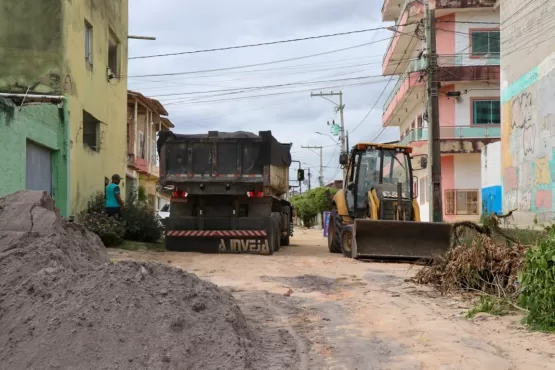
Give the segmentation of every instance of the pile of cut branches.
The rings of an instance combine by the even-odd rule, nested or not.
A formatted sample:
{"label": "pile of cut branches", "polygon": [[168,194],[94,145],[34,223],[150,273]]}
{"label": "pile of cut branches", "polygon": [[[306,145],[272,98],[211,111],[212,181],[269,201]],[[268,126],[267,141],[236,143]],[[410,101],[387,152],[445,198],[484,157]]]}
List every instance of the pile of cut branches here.
{"label": "pile of cut branches", "polygon": [[497,243],[490,237],[483,235],[479,235],[473,241],[471,245],[460,245],[450,249],[446,254],[436,257],[432,264],[420,270],[412,280],[420,284],[429,284],[434,286],[443,293],[456,290],[478,291],[499,296],[513,295],[517,289],[516,284],[519,272],[522,268],[527,247],[517,243],[511,247]]}
{"label": "pile of cut branches", "polygon": [[[487,217],[481,225],[466,221],[454,223],[453,227],[451,248],[444,254],[435,257],[432,263],[419,271],[413,279],[416,283],[433,285],[442,293],[458,290],[474,291],[505,297],[516,295],[517,290],[518,272],[522,269],[525,254],[529,247],[524,245],[499,227],[500,219],[508,217],[512,214],[512,210],[508,215],[492,215]],[[476,233],[469,244],[461,242],[461,236],[465,231]]]}

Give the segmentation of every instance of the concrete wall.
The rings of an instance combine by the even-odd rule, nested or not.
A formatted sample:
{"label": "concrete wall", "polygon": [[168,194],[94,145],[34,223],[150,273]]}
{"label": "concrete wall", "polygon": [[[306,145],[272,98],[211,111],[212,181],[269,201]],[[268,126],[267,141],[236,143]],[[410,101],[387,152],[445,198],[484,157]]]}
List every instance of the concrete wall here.
{"label": "concrete wall", "polygon": [[26,189],[26,144],[28,139],[53,151],[52,166],[53,196],[62,215],[68,217],[69,202],[68,185],[68,151],[66,133],[67,122],[65,120],[64,107],[49,103],[31,103],[20,107],[16,106],[11,100],[0,97],[0,197],[22,190]]}
{"label": "concrete wall", "polygon": [[481,154],[481,186],[482,208],[482,213],[502,213],[502,193],[501,162],[501,142],[497,142],[495,143],[489,144],[484,147]]}
{"label": "concrete wall", "polygon": [[57,94],[62,93],[62,54],[63,50],[62,7],[64,0],[0,0],[0,92],[9,92]]}
{"label": "concrete wall", "polygon": [[[66,78],[70,125],[71,151],[71,215],[84,210],[91,195],[99,191],[103,191],[105,177],[110,178],[115,172],[123,176],[126,172],[127,157],[126,132],[127,88],[126,84],[127,66],[127,50],[128,4],[127,0],[86,0],[78,1],[64,0],[64,35],[65,55],[63,68]],[[100,121],[100,147],[98,151],[93,150],[83,144],[83,110],[87,111]],[[119,42],[119,71],[112,71],[117,75],[115,79],[107,80],[108,56],[108,41],[111,32]],[[91,24],[93,28],[92,68],[87,65],[85,58],[85,21]],[[125,181],[121,184],[123,188],[122,195],[126,194]]]}
{"label": "concrete wall", "polygon": [[502,60],[501,65],[502,140],[503,211],[515,209],[514,220],[518,225],[527,225],[552,223],[555,206],[553,194],[555,187],[555,105],[555,66],[555,28],[551,27],[549,15],[555,13],[555,2],[551,1],[527,6],[525,11],[519,12],[523,4],[519,0],[504,0],[501,5],[501,20],[503,24],[501,43]]}

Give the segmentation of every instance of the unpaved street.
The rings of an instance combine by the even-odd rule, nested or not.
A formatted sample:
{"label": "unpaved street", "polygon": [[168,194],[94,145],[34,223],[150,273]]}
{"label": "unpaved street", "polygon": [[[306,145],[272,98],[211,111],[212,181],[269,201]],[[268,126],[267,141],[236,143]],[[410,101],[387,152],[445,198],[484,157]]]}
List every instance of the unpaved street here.
{"label": "unpaved street", "polygon": [[291,246],[283,248],[273,256],[233,255],[207,255],[192,253],[178,253],[132,252],[110,249],[110,258],[115,261],[126,259],[149,260],[167,263],[191,272],[222,287],[227,287],[238,300],[244,313],[254,326],[269,339],[266,350],[274,355],[267,369],[285,369],[481,369],[495,370],[514,369],[555,369],[555,337],[539,333],[530,333],[520,325],[520,316],[498,318],[487,315],[479,315],[473,320],[466,319],[463,314],[471,305],[461,299],[441,296],[429,288],[418,286],[404,280],[413,275],[417,267],[401,264],[365,263],[330,254],[320,230],[297,230]]}

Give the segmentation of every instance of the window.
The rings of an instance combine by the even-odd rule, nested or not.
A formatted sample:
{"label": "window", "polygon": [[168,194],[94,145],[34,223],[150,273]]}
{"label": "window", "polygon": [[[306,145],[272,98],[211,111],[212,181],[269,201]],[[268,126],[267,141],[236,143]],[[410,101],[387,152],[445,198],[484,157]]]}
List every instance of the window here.
{"label": "window", "polygon": [[445,207],[445,215],[479,215],[478,206],[478,190],[445,190],[445,201],[444,199]]}
{"label": "window", "polygon": [[116,77],[119,76],[119,42],[114,35],[110,32],[110,36],[108,48],[108,66],[112,74],[114,74]]}
{"label": "window", "polygon": [[501,118],[501,106],[499,100],[472,100],[473,118],[473,124],[500,124]]}
{"label": "window", "polygon": [[426,194],[427,190],[426,185],[426,177],[424,177],[419,180],[419,201],[421,205],[425,204],[426,202]]}
{"label": "window", "polygon": [[455,213],[455,190],[445,190],[444,211],[445,215],[454,215]]}
{"label": "window", "polygon": [[92,68],[93,62],[92,56],[93,44],[93,28],[91,24],[86,21],[85,22],[85,60],[87,64],[87,66]]}
{"label": "window", "polygon": [[99,141],[100,121],[93,116],[89,113],[83,110],[83,144],[87,146],[92,150],[99,151]]}
{"label": "window", "polygon": [[500,31],[471,31],[471,52],[472,56],[485,56],[489,54],[498,55],[500,54]]}

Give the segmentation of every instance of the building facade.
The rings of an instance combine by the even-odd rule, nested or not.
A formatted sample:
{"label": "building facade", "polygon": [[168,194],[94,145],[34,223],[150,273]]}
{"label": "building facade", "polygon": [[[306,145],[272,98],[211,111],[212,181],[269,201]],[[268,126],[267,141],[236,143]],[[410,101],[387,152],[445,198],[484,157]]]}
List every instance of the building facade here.
{"label": "building facade", "polygon": [[[127,156],[125,144],[126,140],[126,94],[128,5],[127,0],[91,0],[81,1],[59,0],[0,0],[0,6],[3,10],[0,14],[0,93],[20,101],[24,107],[13,117],[24,122],[29,120],[24,115],[35,115],[37,109],[50,112],[43,117],[54,121],[42,122],[42,118],[32,123],[41,130],[32,129],[22,123],[17,130],[8,131],[5,127],[0,125],[0,132],[8,132],[12,138],[20,132],[30,132],[24,142],[13,148],[14,155],[29,157],[34,155],[43,162],[51,158],[51,180],[43,177],[42,189],[52,192],[57,203],[63,210],[63,216],[75,216],[86,208],[88,201],[93,194],[103,190],[107,181],[113,173],[125,174]],[[38,134],[55,128],[57,141]],[[55,108],[45,106],[39,109],[35,105],[39,103],[51,105],[56,102],[59,114],[55,116],[51,111]],[[9,191],[22,190],[23,181],[19,179],[19,185],[11,185]],[[63,176],[68,178],[69,184],[62,186]],[[31,154],[26,153],[30,145],[41,147],[31,149]],[[66,174],[59,176],[52,173],[62,173],[64,165]],[[60,156],[65,159],[63,163],[58,160]]]}
{"label": "building facade", "polygon": [[[500,107],[499,84],[500,77],[499,30],[499,13],[492,0],[430,0],[430,8],[435,9],[436,23],[436,45],[438,57],[439,107],[443,210],[444,221],[470,220],[478,221],[482,210],[481,184],[480,173],[481,163],[480,152],[485,145],[500,140]],[[383,60],[383,76],[398,76],[397,82],[383,107],[382,124],[387,127],[397,126],[400,130],[400,144],[412,146],[415,154],[428,153],[428,139],[426,73],[427,63],[423,3],[417,0],[385,0],[382,10],[383,21],[394,21],[396,25],[390,28],[394,34]],[[427,169],[414,172],[418,179],[418,201],[420,205],[422,221],[430,221],[429,206],[431,187]]]}
{"label": "building facade", "polygon": [[553,193],[555,188],[555,98],[555,78],[555,30],[551,25],[551,16],[555,11],[555,2],[551,1],[534,0],[523,5],[521,1],[513,0],[502,0],[500,4],[502,29],[501,46],[502,60],[501,67],[502,141],[503,211],[517,210],[513,214],[515,223],[521,225],[552,224],[555,205]]}
{"label": "building facade", "polygon": [[135,190],[144,189],[146,200],[154,213],[169,201],[169,192],[159,187],[159,160],[157,148],[157,132],[169,130],[174,126],[167,117],[168,113],[158,100],[149,98],[136,91],[128,91],[127,100],[127,163],[126,180],[128,193]]}

